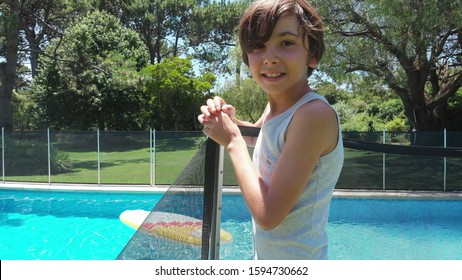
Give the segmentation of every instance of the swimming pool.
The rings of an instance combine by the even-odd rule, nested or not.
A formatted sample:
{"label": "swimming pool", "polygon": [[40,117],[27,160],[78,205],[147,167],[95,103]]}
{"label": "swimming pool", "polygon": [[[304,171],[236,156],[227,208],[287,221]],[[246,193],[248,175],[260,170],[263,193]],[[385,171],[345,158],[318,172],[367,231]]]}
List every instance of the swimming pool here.
{"label": "swimming pool", "polygon": [[[0,190],[0,260],[34,260],[114,260],[133,234],[133,230],[121,223],[118,218],[119,214],[125,210],[134,209],[150,210],[160,198],[160,194],[97,193],[84,192],[55,192]],[[330,240],[329,259],[350,260],[377,259],[462,259],[462,200],[361,199],[343,198],[335,197],[332,202],[328,231]],[[231,233],[234,239],[231,244],[222,246],[220,253],[221,259],[252,259],[252,238],[250,217],[241,195],[225,195],[223,199],[222,227]]]}

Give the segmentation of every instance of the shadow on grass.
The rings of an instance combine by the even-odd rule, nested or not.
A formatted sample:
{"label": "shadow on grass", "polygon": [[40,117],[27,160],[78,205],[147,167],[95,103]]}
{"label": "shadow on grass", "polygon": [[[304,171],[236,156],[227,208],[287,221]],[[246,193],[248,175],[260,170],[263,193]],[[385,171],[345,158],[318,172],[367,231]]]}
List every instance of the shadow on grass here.
{"label": "shadow on grass", "polygon": [[[397,155],[387,154],[385,158],[385,190],[411,190],[444,191],[444,158],[437,157],[415,156]],[[336,189],[364,189],[379,190],[383,189],[384,180],[383,169],[383,154],[377,153],[346,149],[344,166],[337,185]],[[446,170],[448,179],[447,190],[462,190],[462,173],[458,171],[462,169],[462,160],[458,159],[449,159]]]}
{"label": "shadow on grass", "polygon": [[[100,152],[122,152],[135,150],[146,149],[149,151],[150,145],[150,141],[149,137],[139,138],[129,136],[113,135],[110,137],[100,137]],[[165,136],[155,140],[155,147],[156,151],[163,152],[169,151],[197,149],[205,140],[205,137],[199,135],[187,137],[182,137],[179,135],[172,134],[167,137]],[[75,138],[77,139],[68,139],[64,142],[55,142],[53,146],[63,151],[70,152],[97,152],[97,144],[96,139],[83,138],[83,139]]]}
{"label": "shadow on grass", "polygon": [[181,150],[187,150],[198,149],[204,141],[204,138],[200,137],[192,137],[190,138],[181,138],[173,139],[175,138],[167,139],[163,139],[156,141],[156,152],[167,152]]}

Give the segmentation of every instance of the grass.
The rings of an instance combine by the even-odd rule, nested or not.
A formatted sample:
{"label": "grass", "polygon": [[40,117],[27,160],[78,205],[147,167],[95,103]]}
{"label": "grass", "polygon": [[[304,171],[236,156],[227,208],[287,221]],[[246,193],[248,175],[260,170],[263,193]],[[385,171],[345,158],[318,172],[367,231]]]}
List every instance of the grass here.
{"label": "grass", "polygon": [[[444,190],[444,158],[436,157],[399,155],[387,154],[385,157],[385,189],[390,190],[417,190],[440,191]],[[345,157],[344,166],[336,188],[349,189],[360,189],[383,190],[383,171],[384,167],[383,154],[379,153],[348,149],[345,149]],[[446,167],[446,191],[462,191],[462,172],[462,158],[447,158]]]}
{"label": "grass", "polygon": [[[101,184],[127,184],[150,185],[150,155],[149,140],[122,137],[116,139],[112,136],[110,143],[107,139],[102,146],[100,155],[101,179]],[[444,158],[392,155],[386,155],[385,168],[385,186],[387,190],[443,190],[444,184]],[[155,167],[155,185],[171,185],[197,152],[205,137],[192,136],[182,137],[173,134],[156,140]],[[381,190],[383,186],[383,154],[349,149],[345,149],[345,160],[343,169],[337,185],[341,189],[362,189]],[[51,179],[52,183],[85,183],[94,184],[98,183],[98,161],[96,149],[86,141],[73,139],[73,141],[61,141],[56,143],[56,147],[68,153],[73,166],[72,171],[52,175]],[[446,169],[447,178],[446,182],[447,190],[462,191],[462,158],[447,158]],[[43,182],[48,182],[48,174],[35,174],[25,167],[25,176],[5,176],[6,181]],[[232,165],[227,154],[225,154],[224,174],[224,185],[237,185]],[[45,158],[43,165],[46,169],[47,162]]]}
{"label": "grass", "polygon": [[[150,154],[149,141],[141,145],[137,144],[138,147],[131,149],[127,148],[125,149],[102,149],[100,154],[101,184],[134,184],[149,185],[151,176],[150,165]],[[176,178],[198,150],[200,139],[188,137],[186,138],[179,138],[163,139],[156,141],[156,151],[155,155],[156,167],[154,171],[156,178],[156,184],[171,184]],[[85,183],[94,184],[98,183],[98,156],[97,152],[77,146],[76,143],[61,144],[58,147],[68,153],[73,166],[72,171],[58,174],[52,174],[51,179],[52,183]],[[41,175],[5,176],[6,181],[43,182],[48,182],[48,175]],[[45,160],[44,165],[48,164]],[[7,169],[4,173],[8,174]]]}

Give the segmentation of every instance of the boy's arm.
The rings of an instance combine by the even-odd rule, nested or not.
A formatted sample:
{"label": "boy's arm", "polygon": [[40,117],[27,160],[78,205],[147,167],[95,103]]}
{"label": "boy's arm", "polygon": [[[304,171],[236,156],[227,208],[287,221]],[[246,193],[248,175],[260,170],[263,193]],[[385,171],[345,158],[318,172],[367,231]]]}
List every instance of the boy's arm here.
{"label": "boy's arm", "polygon": [[287,130],[286,141],[284,148],[269,182],[265,183],[253,165],[249,156],[244,150],[243,141],[236,137],[232,137],[225,142],[229,154],[243,195],[256,222],[263,228],[267,230],[272,229],[278,226],[298,201],[320,157],[328,153],[334,149],[338,138],[338,125],[335,112],[321,101],[314,101],[304,105],[296,112],[292,121]]}
{"label": "boy's arm", "polygon": [[[234,123],[239,126],[259,127],[259,129],[262,125],[267,112],[269,106],[267,106],[264,111],[260,118],[254,123],[249,122],[245,121],[242,121],[234,117],[234,116],[231,118]],[[257,137],[243,136],[245,137],[243,137],[248,147],[254,147],[256,143]]]}

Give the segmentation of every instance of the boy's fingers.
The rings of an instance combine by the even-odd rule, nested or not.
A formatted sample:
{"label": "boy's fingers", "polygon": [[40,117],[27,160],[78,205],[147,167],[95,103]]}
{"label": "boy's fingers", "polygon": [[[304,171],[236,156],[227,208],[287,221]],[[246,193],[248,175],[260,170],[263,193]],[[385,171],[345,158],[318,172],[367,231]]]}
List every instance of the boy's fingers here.
{"label": "boy's fingers", "polygon": [[215,108],[218,110],[221,110],[222,106],[226,104],[222,98],[218,96],[215,96],[214,99]]}
{"label": "boy's fingers", "polygon": [[216,110],[216,105],[213,99],[208,99],[206,103],[208,107],[210,112],[214,113]]}
{"label": "boy's fingers", "polygon": [[200,109],[204,116],[208,116],[210,115],[209,108],[208,106],[204,105],[200,107]]}

